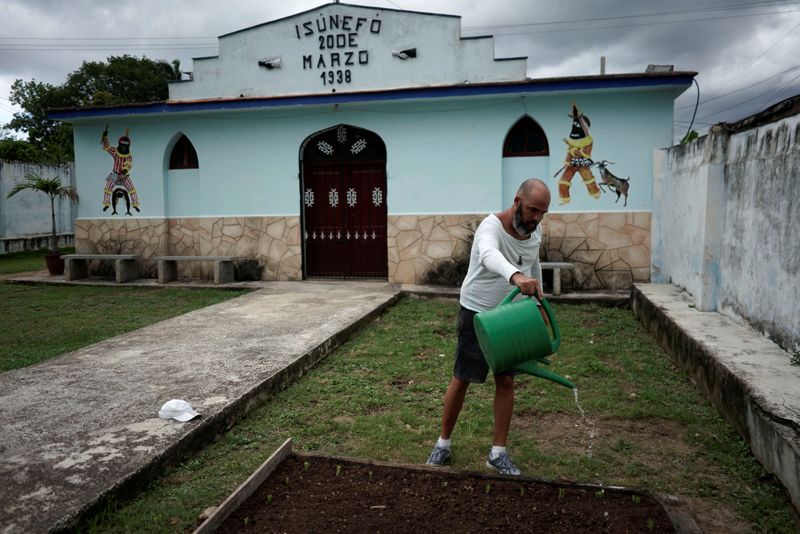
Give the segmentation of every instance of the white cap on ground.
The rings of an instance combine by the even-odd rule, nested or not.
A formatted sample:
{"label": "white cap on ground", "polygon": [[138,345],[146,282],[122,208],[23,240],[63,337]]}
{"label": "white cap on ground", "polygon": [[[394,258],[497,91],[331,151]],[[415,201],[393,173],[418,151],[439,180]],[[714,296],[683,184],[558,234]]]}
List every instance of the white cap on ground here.
{"label": "white cap on ground", "polygon": [[174,419],[181,422],[186,422],[200,415],[199,413],[195,411],[189,403],[183,400],[173,399],[166,402],[161,408],[158,415],[163,419]]}

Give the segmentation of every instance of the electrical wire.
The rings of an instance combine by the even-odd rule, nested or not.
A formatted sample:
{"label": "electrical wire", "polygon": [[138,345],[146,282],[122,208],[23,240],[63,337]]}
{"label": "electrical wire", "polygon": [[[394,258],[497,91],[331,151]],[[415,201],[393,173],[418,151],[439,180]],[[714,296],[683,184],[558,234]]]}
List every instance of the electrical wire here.
{"label": "electrical wire", "polygon": [[[713,122],[707,122],[698,120],[694,120],[694,124],[698,126],[702,125],[703,126],[710,126],[717,123]],[[673,124],[680,125],[687,125],[690,123],[687,121],[676,120]]]}
{"label": "electrical wire", "polygon": [[779,87],[771,90],[764,94],[760,94],[755,96],[738,102],[734,104],[707,114],[700,117],[700,119],[706,119],[732,109],[740,107],[744,104],[760,99],[762,103],[751,107],[762,108],[766,106],[767,102],[774,101],[776,95],[786,90],[789,86],[800,78],[800,74],[797,75]]}
{"label": "electrical wire", "polygon": [[697,97],[694,111],[692,117],[691,121],[687,130],[687,132],[683,139],[687,139],[690,133],[691,133],[698,107],[699,107],[700,93],[700,89],[699,84],[695,78],[693,78],[693,82],[697,88]]}
{"label": "electrical wire", "polygon": [[800,21],[798,24],[794,25],[790,30],[774,42],[744,68],[740,70],[728,79],[720,88],[721,90],[729,86],[731,82],[738,78],[742,73],[746,72],[754,66],[759,61],[771,50],[797,29],[800,25]]}
{"label": "electrical wire", "polygon": [[761,7],[774,6],[784,6],[800,3],[797,1],[778,1],[774,2],[755,2],[725,6],[693,8],[663,12],[648,13],[603,17],[595,17],[583,19],[575,19],[529,23],[487,26],[479,26],[465,27],[464,29],[483,31],[499,28],[516,27],[544,26],[558,24],[581,24],[602,21],[623,20],[627,19],[666,16],[672,16],[702,12],[726,10],[753,9]]}
{"label": "electrical wire", "polygon": [[65,37],[50,38],[48,37],[0,37],[0,40],[47,40],[70,41],[104,41],[127,40],[185,40],[189,39],[210,40],[216,41],[217,37],[203,36],[181,36],[159,37],[133,36],[128,37],[83,37],[79,38]]}
{"label": "electrical wire", "polygon": [[403,10],[403,8],[398,5],[394,2],[390,0],[384,0],[387,2],[392,5],[401,10]]}
{"label": "electrical wire", "polygon": [[0,50],[6,51],[23,52],[61,52],[84,51],[104,51],[108,52],[122,50],[134,50],[138,51],[153,50],[217,50],[218,46],[185,46],[163,45],[159,46],[137,45],[122,45],[90,46],[83,46],[79,47],[46,45],[37,46],[33,45],[27,46],[6,46],[0,45]]}
{"label": "electrical wire", "polygon": [[[796,12],[800,9],[784,11],[772,11],[734,15],[651,22],[630,23],[614,26],[603,26],[596,28],[586,28],[586,23],[591,23],[658,17],[671,17],[705,12],[753,9],[774,6],[788,6],[800,3],[800,1],[787,1],[781,0],[722,6],[716,6],[640,14],[551,21],[529,23],[486,26],[468,26],[461,29],[466,32],[523,28],[569,24],[581,24],[580,31],[595,30],[634,26],[672,24],[711,20],[780,14]],[[30,47],[39,46],[44,47],[52,47],[65,41],[136,41],[128,46],[159,48],[178,46],[163,43],[153,44],[144,44],[140,41],[207,40],[212,42],[194,43],[180,43],[181,45],[208,48],[216,47],[217,38],[209,36],[157,37],[136,37],[58,38],[28,37],[0,37],[0,50],[17,50],[11,46]],[[577,29],[557,29],[543,31],[502,32],[498,35],[510,35],[534,33],[545,33],[579,31]],[[391,0],[384,0],[401,10],[403,9]],[[34,41],[35,42],[17,43],[6,43],[5,41],[21,41]],[[52,48],[42,48],[41,51],[53,51],[58,49]],[[90,46],[85,44],[75,43],[75,47]],[[48,43],[37,45],[35,41],[48,41]]]}
{"label": "electrical wire", "polygon": [[500,36],[519,35],[542,34],[554,33],[575,32],[601,31],[620,28],[629,28],[637,26],[650,26],[676,24],[684,24],[709,21],[710,20],[719,20],[741,18],[746,18],[758,16],[793,13],[800,12],[800,9],[792,9],[794,10],[723,16],[719,17],[697,17],[689,19],[655,22],[628,23],[616,25],[610,25],[598,27],[589,27],[583,26],[575,28],[548,30],[534,30],[511,32],[498,32],[493,35],[496,37]]}
{"label": "electrical wire", "polygon": [[[741,92],[759,85],[792,71],[800,69],[800,65],[796,65],[759,81],[745,86],[727,93],[717,95],[713,97],[707,98],[701,101],[700,104],[705,104],[733,94]],[[675,110],[692,109],[693,105],[676,106]]]}

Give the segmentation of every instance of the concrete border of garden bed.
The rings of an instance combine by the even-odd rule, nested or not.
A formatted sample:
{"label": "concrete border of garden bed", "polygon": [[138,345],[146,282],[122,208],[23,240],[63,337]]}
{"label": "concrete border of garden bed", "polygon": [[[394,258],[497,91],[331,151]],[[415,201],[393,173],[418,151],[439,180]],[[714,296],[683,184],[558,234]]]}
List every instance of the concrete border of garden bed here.
{"label": "concrete border of garden bed", "polygon": [[265,482],[276,468],[286,459],[294,455],[300,458],[327,458],[331,460],[353,463],[361,465],[398,468],[410,471],[454,475],[494,481],[506,481],[510,480],[550,485],[560,488],[588,490],[593,492],[601,490],[633,495],[649,496],[659,502],[670,519],[677,533],[686,534],[703,534],[686,506],[678,497],[664,494],[655,494],[637,488],[555,481],[536,477],[524,476],[514,477],[496,474],[470,471],[461,471],[431,466],[377,461],[293,451],[293,443],[290,437],[212,512],[206,520],[192,534],[211,534],[243,503]]}

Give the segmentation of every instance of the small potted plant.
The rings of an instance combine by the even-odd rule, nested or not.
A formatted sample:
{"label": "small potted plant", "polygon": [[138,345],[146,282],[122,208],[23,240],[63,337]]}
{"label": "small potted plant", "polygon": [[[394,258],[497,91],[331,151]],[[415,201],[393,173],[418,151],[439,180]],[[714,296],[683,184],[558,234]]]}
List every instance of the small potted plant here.
{"label": "small potted plant", "polygon": [[74,187],[63,186],[59,177],[43,178],[33,172],[26,172],[24,181],[15,185],[7,195],[7,199],[24,190],[39,191],[49,196],[51,211],[51,232],[49,248],[49,253],[44,256],[50,275],[63,274],[64,270],[64,262],[59,251],[56,232],[55,213],[55,199],[59,197],[68,199],[74,203],[78,203],[78,194]]}

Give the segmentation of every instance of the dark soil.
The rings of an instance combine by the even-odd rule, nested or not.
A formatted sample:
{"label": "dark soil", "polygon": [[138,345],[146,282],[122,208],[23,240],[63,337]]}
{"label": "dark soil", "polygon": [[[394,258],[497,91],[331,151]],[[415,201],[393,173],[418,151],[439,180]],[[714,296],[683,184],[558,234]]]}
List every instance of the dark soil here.
{"label": "dark soil", "polygon": [[661,503],[652,496],[625,490],[564,484],[531,479],[494,476],[435,469],[380,465],[306,455],[292,455],[279,465],[263,485],[227,519],[217,532],[369,532],[376,533],[443,532],[632,533],[674,532],[673,526]]}

